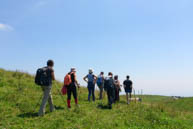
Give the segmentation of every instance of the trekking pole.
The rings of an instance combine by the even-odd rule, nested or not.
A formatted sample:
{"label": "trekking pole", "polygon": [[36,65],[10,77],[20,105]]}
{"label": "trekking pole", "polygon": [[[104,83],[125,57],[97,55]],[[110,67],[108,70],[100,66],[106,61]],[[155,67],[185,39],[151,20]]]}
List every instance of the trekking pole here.
{"label": "trekking pole", "polygon": [[58,88],[56,88],[58,92],[61,97],[62,101],[64,101],[65,104],[65,101],[61,92]]}
{"label": "trekking pole", "polygon": [[40,103],[43,96],[44,95],[41,95],[38,102],[35,107],[33,112],[37,111],[36,110],[36,109]]}
{"label": "trekking pole", "polygon": [[80,101],[80,96],[81,92],[80,88],[80,84],[76,84],[78,85],[78,90],[77,88],[78,92],[78,101]]}
{"label": "trekking pole", "polygon": [[60,93],[61,98],[64,102],[65,104],[65,101],[62,94],[60,90],[58,88],[59,95]]}

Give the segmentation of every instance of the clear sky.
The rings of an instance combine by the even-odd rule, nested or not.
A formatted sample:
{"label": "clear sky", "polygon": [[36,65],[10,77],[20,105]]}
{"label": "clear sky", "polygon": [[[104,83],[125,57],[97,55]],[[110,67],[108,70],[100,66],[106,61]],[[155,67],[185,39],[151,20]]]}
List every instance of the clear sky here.
{"label": "clear sky", "polygon": [[48,59],[53,59],[55,62],[55,72],[57,80],[63,80],[64,75],[69,71],[70,67],[76,67],[79,80],[83,86],[85,84],[82,80],[83,76],[87,74],[89,68],[93,68],[97,76],[102,69],[106,74],[110,71],[119,75],[121,81],[125,80],[125,75],[129,74],[134,83],[135,90],[143,89],[144,93],[149,94],[174,95],[193,96],[193,0],[2,0],[0,6],[0,67],[5,69],[14,70],[18,69],[24,71],[34,74],[37,68],[45,65]]}

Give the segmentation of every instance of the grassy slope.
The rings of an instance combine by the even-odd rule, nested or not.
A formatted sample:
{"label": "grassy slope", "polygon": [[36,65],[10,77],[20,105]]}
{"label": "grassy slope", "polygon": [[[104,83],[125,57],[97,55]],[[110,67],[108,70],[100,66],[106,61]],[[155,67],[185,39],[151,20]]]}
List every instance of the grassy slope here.
{"label": "grassy slope", "polygon": [[113,110],[104,109],[107,102],[105,98],[102,102],[98,100],[94,103],[89,103],[86,101],[87,95],[87,91],[84,87],[79,90],[80,108],[75,108],[73,100],[72,104],[73,108],[69,110],[66,107],[66,97],[65,95],[63,101],[58,92],[62,85],[58,82],[55,82],[53,89],[53,95],[54,103],[57,107],[56,111],[52,113],[48,113],[43,117],[36,117],[39,106],[35,108],[40,98],[42,93],[40,88],[34,84],[34,78],[30,75],[24,73],[7,71],[0,69],[0,128],[15,129],[13,128],[38,129],[51,129],[58,128],[92,129],[90,128],[96,129],[100,128],[113,129],[154,129],[193,129],[193,98],[187,98],[175,101],[167,97],[159,96],[143,96],[143,103],[131,103],[131,105],[126,105],[124,95],[121,99],[121,103],[113,105]]}

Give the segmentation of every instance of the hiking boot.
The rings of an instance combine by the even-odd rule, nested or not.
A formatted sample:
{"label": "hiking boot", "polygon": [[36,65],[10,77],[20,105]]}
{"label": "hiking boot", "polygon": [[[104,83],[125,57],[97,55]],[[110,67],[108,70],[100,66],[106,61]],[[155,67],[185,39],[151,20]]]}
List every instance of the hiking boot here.
{"label": "hiking boot", "polygon": [[51,109],[50,112],[53,112],[57,109],[53,108],[55,109]]}
{"label": "hiking boot", "polygon": [[54,112],[56,110],[55,107],[56,106],[52,106],[51,108],[50,106],[50,112]]}
{"label": "hiking boot", "polygon": [[38,116],[44,116],[45,114],[45,110],[42,111],[41,109],[38,113]]}
{"label": "hiking boot", "polygon": [[44,113],[38,113],[39,118],[40,117],[42,117],[46,114]]}
{"label": "hiking boot", "polygon": [[75,99],[75,104],[78,105],[78,99]]}
{"label": "hiking boot", "polygon": [[67,104],[68,108],[71,108],[71,103],[70,105],[71,101],[72,100],[67,100]]}

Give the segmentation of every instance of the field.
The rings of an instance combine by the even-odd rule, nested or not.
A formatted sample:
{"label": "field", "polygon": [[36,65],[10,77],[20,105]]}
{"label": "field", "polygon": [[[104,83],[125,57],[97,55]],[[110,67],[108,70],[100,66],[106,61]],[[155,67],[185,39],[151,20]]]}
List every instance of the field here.
{"label": "field", "polygon": [[[107,101],[106,97],[103,101],[90,102],[92,103],[87,102],[87,89],[82,87],[78,90],[79,96],[78,95],[80,107],[75,107],[73,99],[72,102],[72,109],[67,109],[66,102],[66,96],[61,97],[59,93],[62,85],[60,82],[54,82],[53,89],[53,99],[56,106],[57,111],[50,113],[47,106],[47,114],[43,117],[38,117],[37,114],[39,108],[40,100],[42,93],[40,87],[34,84],[34,77],[26,73],[15,71],[7,71],[0,68],[0,129],[68,129],[193,129],[193,98],[184,98],[177,100],[172,99],[171,97],[146,95],[142,96],[143,101],[141,103],[137,103],[133,102],[129,105],[127,105],[125,100],[125,96],[121,96],[121,101],[113,106],[112,111],[106,108]],[[99,93],[96,93],[97,98]]]}

